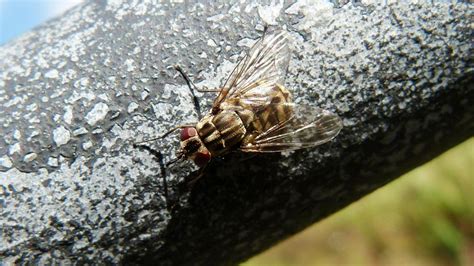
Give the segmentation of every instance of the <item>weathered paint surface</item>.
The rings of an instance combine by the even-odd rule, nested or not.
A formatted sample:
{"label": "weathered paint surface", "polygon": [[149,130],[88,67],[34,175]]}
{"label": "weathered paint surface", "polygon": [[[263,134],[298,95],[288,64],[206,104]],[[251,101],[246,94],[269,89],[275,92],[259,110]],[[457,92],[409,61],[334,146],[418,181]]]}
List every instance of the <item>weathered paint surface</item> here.
{"label": "weathered paint surface", "polygon": [[[48,264],[54,261],[113,262],[135,262],[140,258],[175,262],[234,262],[243,259],[366,194],[473,133],[473,106],[472,59],[469,17],[473,7],[463,3],[393,2],[378,4],[374,1],[301,1],[291,3],[276,1],[265,3],[160,3],[142,0],[87,3],[0,48],[0,163],[0,255],[5,263],[26,260]],[[294,47],[286,85],[295,95],[296,101],[313,104],[337,112],[344,119],[344,129],[334,142],[317,149],[290,154],[261,156],[241,163],[237,155],[211,165],[209,172],[190,194],[181,194],[180,207],[171,212],[167,209],[158,165],[148,153],[132,148],[132,142],[160,135],[175,125],[195,122],[197,118],[188,89],[171,66],[180,63],[200,86],[217,87],[230,72],[241,54],[260,36],[264,23],[281,25],[290,32]],[[170,198],[176,199],[180,193],[176,186],[194,167],[186,162],[169,171]],[[162,151],[166,160],[172,159],[179,141],[172,136],[165,141],[152,143],[153,147]],[[204,110],[212,102],[213,95],[200,95]]]}

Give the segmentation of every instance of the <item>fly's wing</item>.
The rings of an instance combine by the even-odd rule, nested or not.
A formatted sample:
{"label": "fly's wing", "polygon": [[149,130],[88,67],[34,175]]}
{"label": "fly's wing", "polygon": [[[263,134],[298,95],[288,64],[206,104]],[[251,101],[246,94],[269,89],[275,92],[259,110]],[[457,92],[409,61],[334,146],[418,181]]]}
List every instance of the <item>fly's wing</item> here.
{"label": "fly's wing", "polygon": [[240,149],[245,152],[272,152],[291,151],[320,145],[333,139],[339,133],[342,128],[342,121],[337,115],[329,111],[320,108],[304,105],[299,105],[291,103],[282,103],[280,104],[271,104],[266,108],[279,109],[286,109],[288,114],[286,118],[276,123],[264,131],[250,134],[248,139],[244,139]]}
{"label": "fly's wing", "polygon": [[220,105],[225,101],[232,105],[238,105],[240,100],[246,100],[246,104],[251,105],[258,105],[271,102],[271,97],[275,84],[283,84],[284,77],[288,66],[290,57],[287,33],[282,30],[276,30],[267,33],[253,45],[248,52],[231,73],[213,104],[213,110],[220,109]]}

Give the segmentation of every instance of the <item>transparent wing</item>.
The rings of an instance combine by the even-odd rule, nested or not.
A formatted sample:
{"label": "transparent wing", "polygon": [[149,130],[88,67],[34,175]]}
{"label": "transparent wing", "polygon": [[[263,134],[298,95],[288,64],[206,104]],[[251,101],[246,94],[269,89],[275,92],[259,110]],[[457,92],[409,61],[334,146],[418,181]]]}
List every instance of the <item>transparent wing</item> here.
{"label": "transparent wing", "polygon": [[275,110],[280,109],[286,109],[292,111],[287,111],[288,115],[285,119],[276,123],[262,132],[256,132],[256,134],[250,134],[250,138],[244,141],[240,149],[245,152],[272,152],[289,151],[321,145],[333,139],[339,133],[342,128],[342,121],[337,115],[329,111],[320,108],[304,105],[299,105],[291,103],[284,103],[280,104],[271,104],[268,106]]}
{"label": "transparent wing", "polygon": [[267,33],[253,45],[248,52],[237,65],[226,81],[219,94],[212,105],[214,110],[219,109],[221,103],[225,100],[234,103],[239,99],[247,99],[248,105],[254,100],[259,101],[258,105],[263,101],[271,101],[271,97],[268,96],[276,84],[283,84],[284,77],[289,63],[290,55],[288,45],[287,33],[282,30],[277,30]]}

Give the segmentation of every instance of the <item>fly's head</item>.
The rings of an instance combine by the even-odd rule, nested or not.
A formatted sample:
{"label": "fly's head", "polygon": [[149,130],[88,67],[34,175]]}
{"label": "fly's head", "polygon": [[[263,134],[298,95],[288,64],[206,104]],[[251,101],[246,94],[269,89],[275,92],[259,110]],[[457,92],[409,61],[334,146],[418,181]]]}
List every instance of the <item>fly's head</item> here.
{"label": "fly's head", "polygon": [[186,127],[181,130],[180,139],[181,137],[181,151],[184,156],[189,159],[193,160],[197,166],[202,167],[206,165],[211,159],[211,155],[209,151],[205,146],[199,136],[195,127]]}

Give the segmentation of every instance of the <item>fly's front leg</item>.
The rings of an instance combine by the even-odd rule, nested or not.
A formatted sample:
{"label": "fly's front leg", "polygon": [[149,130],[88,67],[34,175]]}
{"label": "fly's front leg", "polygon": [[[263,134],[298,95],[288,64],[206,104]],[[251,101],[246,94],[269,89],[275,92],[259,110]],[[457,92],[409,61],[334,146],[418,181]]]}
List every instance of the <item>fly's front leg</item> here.
{"label": "fly's front leg", "polygon": [[172,160],[165,164],[164,161],[163,156],[161,152],[150,147],[146,145],[142,145],[141,143],[149,142],[150,141],[164,138],[166,137],[178,129],[189,127],[193,127],[193,125],[182,125],[175,127],[170,130],[164,134],[158,137],[139,142],[133,144],[133,147],[136,148],[148,151],[152,155],[154,160],[159,163],[161,175],[163,179],[163,188],[167,204],[169,210],[174,206],[170,202],[169,198],[166,168],[171,165],[184,158],[184,154],[179,151],[177,158]]}
{"label": "fly's front leg", "polygon": [[170,205],[168,188],[166,168],[164,163],[163,156],[161,152],[153,149],[145,145],[134,145],[134,147],[148,151],[149,153],[153,155],[153,159],[157,162],[159,163],[161,175],[163,180],[163,188],[166,201],[167,208],[169,209],[173,206]]}
{"label": "fly's front leg", "polygon": [[199,92],[205,93],[208,92],[220,92],[221,90],[220,88],[216,88],[212,89],[207,87],[208,86],[204,86],[201,88],[197,87],[191,80],[189,77],[179,65],[175,65],[174,68],[180,73],[187,83],[191,90],[192,89],[193,89]]}
{"label": "fly's front leg", "polygon": [[179,129],[190,127],[194,127],[194,125],[180,125],[171,129],[164,134],[160,136],[153,138],[144,140],[139,142],[136,142],[133,144],[135,148],[135,146],[139,146],[143,143],[144,143],[156,140],[165,138],[166,137],[175,131]]}
{"label": "fly's front leg", "polygon": [[219,88],[212,88],[214,89],[209,88],[206,86],[202,86],[202,88],[197,88],[196,86],[196,89],[197,91],[202,93],[215,92],[219,92],[222,90]]}
{"label": "fly's front leg", "polygon": [[193,98],[193,100],[196,112],[198,114],[198,118],[201,120],[202,116],[200,105],[198,99],[195,94],[194,90],[205,93],[206,92],[218,92],[221,90],[219,89],[210,89],[206,87],[202,89],[198,88],[191,80],[181,67],[179,65],[175,65],[174,67],[182,76],[185,80],[187,84]]}
{"label": "fly's front leg", "polygon": [[204,176],[205,173],[207,168],[207,165],[205,165],[197,170],[197,171],[192,172],[190,175],[186,176],[183,183],[181,183],[179,187],[181,191],[190,191],[199,179]]}

